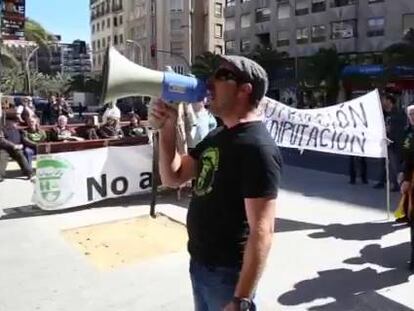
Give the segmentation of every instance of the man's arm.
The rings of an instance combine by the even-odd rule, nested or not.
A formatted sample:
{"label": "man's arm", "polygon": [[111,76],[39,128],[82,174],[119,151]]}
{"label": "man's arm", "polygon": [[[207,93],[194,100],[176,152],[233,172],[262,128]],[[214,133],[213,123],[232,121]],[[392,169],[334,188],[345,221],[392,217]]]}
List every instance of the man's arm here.
{"label": "man's arm", "polygon": [[192,157],[187,155],[183,156],[179,155],[176,149],[176,130],[177,118],[176,111],[162,102],[158,102],[153,105],[151,115],[159,124],[163,124],[160,130],[159,147],[159,164],[161,180],[164,185],[171,187],[176,187],[181,185],[195,176],[196,170],[196,162]]}
{"label": "man's arm", "polygon": [[272,240],[274,232],[274,226],[276,199],[274,198],[259,198],[249,199],[245,199],[245,206],[250,232],[245,249],[242,267],[235,293],[235,297],[244,298],[251,298],[255,290],[264,269],[267,258],[272,244]]}

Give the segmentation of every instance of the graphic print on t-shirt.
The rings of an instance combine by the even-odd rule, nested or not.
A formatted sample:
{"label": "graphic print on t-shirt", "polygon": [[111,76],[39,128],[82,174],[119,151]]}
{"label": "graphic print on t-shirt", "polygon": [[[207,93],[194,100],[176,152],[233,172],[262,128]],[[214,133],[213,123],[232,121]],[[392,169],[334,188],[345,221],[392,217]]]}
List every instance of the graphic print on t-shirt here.
{"label": "graphic print on t-shirt", "polygon": [[209,147],[202,154],[199,161],[199,167],[200,167],[195,186],[194,191],[197,196],[203,196],[211,192],[214,179],[215,172],[217,171],[219,162],[219,152],[218,148]]}

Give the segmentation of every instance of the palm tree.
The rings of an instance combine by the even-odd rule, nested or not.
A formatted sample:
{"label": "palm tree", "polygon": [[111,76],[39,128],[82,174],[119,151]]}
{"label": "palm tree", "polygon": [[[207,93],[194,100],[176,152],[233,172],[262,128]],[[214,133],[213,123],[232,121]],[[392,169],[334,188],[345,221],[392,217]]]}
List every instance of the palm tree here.
{"label": "palm tree", "polygon": [[414,65],[414,29],[410,28],[403,37],[402,41],[391,45],[384,50],[384,65],[387,67],[391,67],[401,65]]}
{"label": "palm tree", "polygon": [[[27,18],[25,22],[25,40],[35,42],[37,46],[44,49],[49,50],[48,45],[54,41],[53,36],[47,31],[37,22],[29,18]],[[19,61],[13,53],[4,43],[0,41],[0,62],[1,66],[8,68],[13,68],[16,70],[22,70],[23,72],[27,71],[25,67],[27,59],[24,59],[24,57]],[[26,92],[30,93],[30,83],[29,72],[27,72],[24,78],[25,82],[24,88]]]}
{"label": "palm tree", "polygon": [[312,81],[311,85],[312,84],[323,87],[326,93],[326,99],[328,103],[335,103],[337,99],[340,87],[340,78],[341,70],[343,69],[344,63],[340,58],[338,54],[335,46],[329,48],[321,48],[317,53],[310,57],[309,61],[307,62],[306,69],[305,79],[308,81]]}
{"label": "palm tree", "polygon": [[246,56],[255,61],[259,64],[267,71],[270,77],[273,70],[278,67],[281,66],[284,61],[288,58],[289,54],[286,52],[279,52],[268,45],[257,45],[253,51]]}
{"label": "palm tree", "polygon": [[212,76],[218,67],[220,63],[221,60],[219,55],[209,52],[205,52],[195,57],[195,61],[191,67],[191,72],[197,77],[201,79],[205,80]]}

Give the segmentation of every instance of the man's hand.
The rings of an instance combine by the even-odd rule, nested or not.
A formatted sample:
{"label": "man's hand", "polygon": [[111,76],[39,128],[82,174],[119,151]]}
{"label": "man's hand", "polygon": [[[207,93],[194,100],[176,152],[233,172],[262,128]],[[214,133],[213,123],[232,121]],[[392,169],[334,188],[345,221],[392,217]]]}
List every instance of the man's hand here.
{"label": "man's hand", "polygon": [[400,188],[401,194],[405,194],[406,193],[410,190],[410,186],[411,186],[410,182],[406,181],[402,182],[402,183]]}
{"label": "man's hand", "polygon": [[17,144],[13,146],[14,150],[22,150],[23,149],[23,145],[19,144]]}
{"label": "man's hand", "polygon": [[175,126],[177,119],[177,112],[175,108],[168,106],[162,99],[158,99],[151,102],[149,110],[150,110],[149,119],[150,125],[155,129],[160,129],[167,123]]}

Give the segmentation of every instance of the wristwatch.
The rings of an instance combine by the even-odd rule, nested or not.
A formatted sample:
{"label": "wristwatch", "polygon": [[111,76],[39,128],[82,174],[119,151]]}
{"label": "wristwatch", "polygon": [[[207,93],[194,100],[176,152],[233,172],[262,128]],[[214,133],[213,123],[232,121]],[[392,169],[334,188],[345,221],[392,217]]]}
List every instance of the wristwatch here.
{"label": "wristwatch", "polygon": [[251,309],[252,305],[252,301],[250,299],[246,298],[233,297],[233,303],[238,306],[240,311],[252,311]]}

